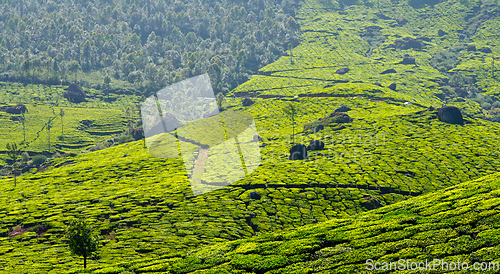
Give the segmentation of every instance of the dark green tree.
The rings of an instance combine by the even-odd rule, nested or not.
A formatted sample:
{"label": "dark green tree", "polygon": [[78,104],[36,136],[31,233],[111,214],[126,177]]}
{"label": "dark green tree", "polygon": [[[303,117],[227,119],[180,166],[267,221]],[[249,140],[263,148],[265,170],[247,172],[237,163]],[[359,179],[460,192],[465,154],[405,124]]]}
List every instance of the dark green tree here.
{"label": "dark green tree", "polygon": [[218,107],[221,112],[223,105],[223,104],[225,97],[223,93],[221,92],[219,92],[216,96],[216,102]]}
{"label": "dark green tree", "polygon": [[283,113],[291,120],[292,124],[292,130],[293,144],[295,144],[295,125],[297,117],[300,112],[300,110],[293,102],[289,102],[283,109]]}
{"label": "dark green tree", "polygon": [[22,69],[25,73],[25,76],[29,78],[30,74],[31,65],[31,61],[29,60],[25,60],[22,65]]}
{"label": "dark green tree", "polygon": [[111,79],[109,75],[106,75],[104,78],[104,84],[106,89],[110,87]]}
{"label": "dark green tree", "polygon": [[80,218],[81,219],[71,220],[66,230],[65,236],[69,239],[69,246],[71,253],[77,256],[82,256],[84,259],[84,268],[86,268],[87,262],[87,258],[97,251],[99,244],[99,237],[92,228],[85,220]]}

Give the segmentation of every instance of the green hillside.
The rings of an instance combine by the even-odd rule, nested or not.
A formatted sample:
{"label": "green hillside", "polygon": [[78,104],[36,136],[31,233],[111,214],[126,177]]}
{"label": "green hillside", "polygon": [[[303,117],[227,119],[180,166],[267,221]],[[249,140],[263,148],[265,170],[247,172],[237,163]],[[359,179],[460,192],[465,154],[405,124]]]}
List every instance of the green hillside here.
{"label": "green hillside", "polygon": [[[308,225],[292,231],[264,234],[256,237],[223,243],[196,250],[184,255],[166,254],[159,259],[147,259],[121,263],[111,267],[93,269],[93,273],[378,273],[381,271],[368,271],[372,266],[366,263],[370,258],[374,262],[397,262],[401,259],[412,262],[423,262],[438,259],[448,262],[465,262],[472,268],[475,262],[494,262],[499,263],[498,250],[500,243],[499,235],[500,177],[498,173],[489,176],[400,202],[346,218],[340,218],[313,225]],[[436,271],[427,273],[443,273],[441,266],[434,267]],[[474,271],[484,273],[495,273],[495,271]]]}
{"label": "green hillside", "polygon": [[[497,173],[500,167],[500,126],[496,121],[500,112],[498,66],[495,62],[500,50],[498,29],[500,8],[495,1],[325,1],[305,0],[294,15],[300,29],[300,40],[276,61],[262,68],[246,82],[228,91],[233,84],[224,83],[225,100],[221,116],[226,117],[233,111],[242,111],[254,117],[260,140],[261,163],[257,170],[232,185],[194,197],[188,176],[204,152],[197,146],[213,144],[213,123],[188,122],[177,134],[188,161],[164,157],[166,152],[144,147],[143,141],[127,142],[133,138],[125,133],[138,119],[137,106],[145,100],[145,86],[133,92],[86,89],[87,103],[69,103],[63,96],[65,86],[23,85],[5,81],[0,88],[0,106],[26,104],[26,140],[21,147],[32,155],[45,152],[50,159],[43,167],[33,168],[19,176],[15,188],[6,154],[2,154],[0,185],[0,273],[83,273],[81,258],[71,256],[64,230],[70,220],[81,216],[90,222],[102,239],[99,251],[88,262],[89,271],[96,273],[332,273],[361,271],[367,258],[382,260],[441,258],[471,261],[497,261],[496,210]],[[21,122],[13,120],[16,115],[0,112],[0,151],[11,141],[20,142],[24,139]],[[308,152],[310,158],[294,161],[287,159],[294,141],[307,146],[311,140],[323,140],[326,149]],[[465,119],[464,126],[439,121],[437,108],[445,104],[460,108]],[[199,178],[205,181],[230,174],[231,169],[222,172],[208,168],[223,165],[222,160],[212,158],[204,164],[208,171]],[[340,106],[349,106],[348,115],[353,121],[326,124],[325,119]],[[283,111],[291,103],[299,109],[294,127]],[[52,119],[52,149],[49,154],[47,122]],[[224,50],[229,40],[216,52],[230,60],[237,58]],[[157,145],[174,139],[174,134],[164,134]],[[317,133],[305,125],[327,125]],[[263,11],[262,24],[278,25],[266,19],[268,15]],[[249,106],[242,106],[243,97],[255,102]],[[250,199],[250,192],[258,192],[262,199]],[[282,11],[290,2],[282,1]],[[60,108],[67,114],[61,119]],[[229,64],[223,71],[232,70]],[[286,19],[280,15],[278,23]]]}
{"label": "green hillside", "polygon": [[[26,108],[24,127],[20,120],[21,115],[4,112],[0,112],[0,128],[4,129],[0,133],[0,151],[4,152],[6,144],[13,141],[19,144],[23,151],[27,151],[32,156],[43,153],[78,153],[95,145],[99,142],[103,142],[127,131],[129,121],[135,121],[138,117],[137,105],[141,102],[141,96],[126,95],[113,98],[105,95],[103,91],[90,89],[85,89],[87,101],[78,104],[70,102],[64,97],[66,86],[25,85],[16,83],[0,82],[0,107],[18,104],[24,104]],[[0,159],[0,164],[5,164],[6,154],[1,154]],[[49,131],[47,125],[50,121],[51,126]],[[51,136],[49,149],[49,132]],[[65,115],[60,116],[62,109]],[[129,109],[131,114],[126,114]]]}

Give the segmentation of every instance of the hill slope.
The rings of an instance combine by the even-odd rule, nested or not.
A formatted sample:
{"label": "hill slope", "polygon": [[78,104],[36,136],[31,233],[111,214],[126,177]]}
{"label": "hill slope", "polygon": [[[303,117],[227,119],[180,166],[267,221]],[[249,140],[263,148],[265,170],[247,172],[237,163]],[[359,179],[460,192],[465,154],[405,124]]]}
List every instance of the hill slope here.
{"label": "hill slope", "polygon": [[[376,262],[397,262],[401,259],[413,262],[431,261],[437,259],[449,262],[467,262],[472,269],[474,262],[499,262],[498,251],[500,244],[499,232],[500,208],[500,173],[417,197],[343,219],[330,220],[320,224],[305,226],[292,231],[264,234],[256,237],[218,244],[200,249],[181,256],[167,254],[161,260],[145,260],[123,263],[107,269],[96,270],[92,273],[117,273],[127,270],[137,273],[324,273],[355,273],[367,270],[372,267],[365,262],[370,259]],[[439,272],[442,266],[434,268]]]}
{"label": "hill slope", "polygon": [[[304,244],[305,257],[282,256],[296,254],[293,249],[270,255],[268,264],[260,265],[260,250],[249,257],[234,256],[234,262],[228,263],[232,242],[221,249],[221,259],[205,260],[199,263],[191,258],[178,262],[186,253],[202,246],[245,238],[267,232],[278,232],[320,222],[331,221],[317,226],[340,231],[350,229],[351,216],[375,216],[370,229],[362,230],[357,248],[365,248],[371,234],[380,241],[405,234],[385,235],[389,224],[396,229],[417,227],[419,220],[427,224],[431,219],[424,218],[399,224],[396,216],[381,218],[386,212],[399,210],[388,206],[407,199],[473,180],[497,171],[499,167],[500,125],[479,118],[484,108],[470,98],[455,101],[456,94],[445,94],[450,88],[451,74],[433,63],[435,54],[460,41],[460,34],[467,35],[480,49],[489,42],[493,52],[497,52],[496,41],[498,35],[492,28],[497,20],[494,6],[477,0],[456,4],[451,1],[420,7],[413,2],[365,1],[363,5],[340,6],[306,0],[297,16],[303,33],[301,44],[276,62],[262,69],[259,75],[234,90],[226,105],[231,110],[242,110],[253,115],[259,133],[267,145],[261,148],[262,164],[254,173],[233,185],[199,196],[192,196],[186,168],[181,160],[155,158],[137,141],[96,152],[55,159],[45,172],[20,176],[17,188],[13,189],[12,179],[0,179],[1,256],[0,269],[10,272],[40,272],[59,273],[65,270],[80,268],[81,260],[70,256],[62,232],[69,219],[82,216],[91,221],[104,239],[101,251],[89,264],[92,268],[110,265],[119,260],[160,259],[167,254],[175,259],[162,261],[166,269],[177,263],[182,271],[195,270],[189,267],[215,267],[259,272],[287,266],[283,271],[292,272],[293,263],[299,263],[296,270],[309,267],[318,270],[321,264],[307,267],[324,237]],[[325,150],[312,152],[308,160],[288,161],[289,148],[292,144],[292,126],[281,110],[290,102],[300,107],[301,113],[297,118],[296,142],[308,144],[310,140],[319,139],[325,141]],[[495,90],[496,78],[484,73],[483,59],[489,54],[461,49],[457,64],[470,64],[470,74],[484,75],[477,78],[487,92]],[[342,105],[352,108],[348,113],[354,120],[349,123],[335,123],[317,133],[302,130],[304,124],[317,121]],[[344,256],[354,264],[343,266],[347,271],[362,264],[362,253],[345,253],[350,249],[331,249],[338,244],[351,242],[333,237],[323,244],[326,254],[337,254],[337,261],[325,262],[325,272]],[[461,107],[468,122],[464,126],[448,124],[437,120],[436,111],[427,110],[429,106],[440,107],[445,102]],[[193,157],[197,157],[197,146],[205,137],[203,129],[182,136]],[[400,47],[409,41],[408,36],[418,40],[423,47],[419,49]],[[415,57],[418,66],[398,64],[406,54]],[[465,30],[462,22],[476,22],[483,35],[476,37],[477,29]],[[239,96],[251,97],[256,103],[246,108],[240,105]],[[250,191],[260,192],[262,200],[249,199]],[[402,16],[410,23],[400,26],[395,20]],[[370,30],[379,32],[368,36],[381,38],[376,41],[363,34]],[[357,214],[380,206],[378,213]],[[338,68],[349,67],[346,74],[335,73]],[[261,235],[261,240],[249,240],[249,251],[255,241],[268,241]],[[120,268],[100,271],[104,273],[121,272]],[[310,227],[295,233],[298,246],[300,235]],[[420,254],[418,250],[400,249],[411,254]],[[393,67],[395,73],[378,74]],[[402,216],[410,218],[413,213],[401,212]],[[482,20],[480,14],[489,14],[488,20]],[[395,81],[395,90],[388,87]],[[464,84],[463,89],[472,88]],[[434,199],[428,195],[424,199]]]}

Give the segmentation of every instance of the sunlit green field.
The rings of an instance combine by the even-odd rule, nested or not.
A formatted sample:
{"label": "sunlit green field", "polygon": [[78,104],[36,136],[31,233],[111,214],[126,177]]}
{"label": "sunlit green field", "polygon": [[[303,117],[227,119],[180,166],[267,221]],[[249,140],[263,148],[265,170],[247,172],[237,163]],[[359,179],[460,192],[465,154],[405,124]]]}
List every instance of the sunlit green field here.
{"label": "sunlit green field", "polygon": [[[191,122],[177,130],[184,157],[174,158],[175,151],[162,150],[162,145],[175,141],[173,134],[163,134],[148,150],[140,140],[93,152],[51,159],[45,172],[28,172],[18,177],[15,189],[14,178],[0,177],[0,271],[11,273],[83,273],[81,258],[71,256],[63,233],[69,219],[85,217],[102,237],[102,247],[88,262],[89,271],[95,273],[349,273],[365,269],[365,259],[383,260],[441,258],[466,262],[498,260],[497,205],[500,135],[500,124],[480,119],[482,109],[478,103],[469,99],[457,100],[441,96],[445,92],[441,82],[450,80],[448,75],[433,66],[436,53],[459,43],[492,48],[492,53],[461,51],[452,71],[474,76],[484,93],[497,96],[498,76],[488,71],[491,57],[498,53],[497,19],[479,22],[476,31],[465,23],[479,13],[494,9],[495,4],[477,1],[445,2],[425,7],[413,5],[414,1],[369,1],[339,9],[339,5],[305,0],[297,17],[302,30],[301,43],[227,95],[222,114],[202,121]],[[80,152],[126,130],[129,120],[138,118],[138,107],[144,98],[131,95],[113,95],[117,100],[110,100],[99,90],[88,90],[89,102],[74,104],[62,97],[65,87],[3,83],[0,88],[0,105],[26,103],[26,150],[33,154],[49,150],[46,122],[53,119],[51,152]],[[200,150],[198,145],[214,145],[228,136],[213,134],[232,111],[252,115],[258,133],[264,140],[260,142],[261,164],[252,174],[228,186],[195,197],[188,175],[192,173]],[[20,142],[24,139],[21,122],[12,122],[10,113],[0,112],[0,151],[11,141]],[[353,109],[347,113],[354,120],[349,123],[333,123],[317,133],[303,130],[305,124],[318,121],[343,105]],[[464,126],[444,123],[437,119],[437,111],[428,109],[446,104],[460,107],[467,122]],[[323,140],[325,150],[309,151],[309,159],[295,161],[287,160],[294,137],[296,143],[308,145],[311,140]],[[205,173],[197,179],[208,180],[231,175],[231,168],[217,169],[225,163],[214,155],[204,162]],[[405,37],[419,39],[425,47],[419,49],[399,49],[391,46]],[[294,124],[282,111],[290,102],[300,109]],[[406,54],[416,58],[417,65],[398,64]],[[376,28],[378,40],[366,40],[365,31]],[[240,102],[243,97],[250,97],[255,103],[245,108]],[[260,200],[249,199],[252,190],[262,195]],[[346,74],[336,74],[337,68],[350,68]],[[403,16],[408,22],[400,26],[395,20]],[[84,126],[83,120],[93,120],[91,126]],[[393,68],[397,73],[379,74]],[[397,83],[395,91],[387,86]],[[66,113],[61,119],[60,108]],[[438,35],[440,29],[448,34]]]}

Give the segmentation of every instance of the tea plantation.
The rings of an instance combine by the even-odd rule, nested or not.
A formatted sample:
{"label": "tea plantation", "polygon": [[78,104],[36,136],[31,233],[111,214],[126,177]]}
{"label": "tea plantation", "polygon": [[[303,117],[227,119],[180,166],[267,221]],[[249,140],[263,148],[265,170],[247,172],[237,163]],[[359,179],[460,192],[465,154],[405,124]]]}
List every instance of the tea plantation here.
{"label": "tea plantation", "polygon": [[[449,262],[465,262],[472,268],[475,262],[498,262],[498,251],[500,240],[498,236],[500,179],[498,173],[489,176],[400,202],[346,218],[339,218],[318,224],[308,225],[292,231],[264,234],[251,238],[217,244],[181,255],[173,253],[154,258],[121,263],[108,268],[94,268],[92,273],[295,273],[357,273],[364,270],[368,273],[375,273],[380,271],[371,271],[366,261],[370,259],[376,262],[397,262],[401,259],[412,262],[432,261],[437,258]],[[435,272],[443,272],[441,266],[434,267]],[[494,271],[475,271],[483,273],[494,273]],[[78,270],[70,273],[83,273]]]}
{"label": "tea plantation", "polygon": [[[0,272],[14,273],[352,273],[365,270],[367,259],[382,261],[439,259],[470,262],[498,260],[498,203],[500,156],[500,123],[485,120],[494,108],[479,100],[497,100],[499,79],[494,59],[500,54],[498,4],[494,1],[370,1],[325,1],[305,0],[296,16],[302,32],[300,44],[226,95],[222,117],[230,117],[234,111],[253,116],[260,139],[261,164],[252,174],[228,186],[195,197],[188,178],[203,152],[198,146],[215,144],[218,136],[208,135],[219,116],[206,118],[213,123],[188,122],[176,132],[189,162],[174,158],[166,152],[144,147],[143,141],[127,142],[99,150],[91,149],[123,134],[138,115],[137,107],[146,97],[123,94],[109,96],[98,90],[87,89],[88,101],[80,104],[70,103],[63,96],[65,86],[22,85],[14,83],[1,83],[0,102],[6,105],[24,103],[27,107],[25,152],[49,154],[47,122],[52,120],[52,152],[58,151],[62,157],[54,157],[41,169],[33,169],[20,175],[14,188],[14,178],[0,177]],[[92,224],[101,238],[100,250],[88,261],[87,271],[82,268],[82,259],[70,254],[64,230],[69,221],[81,216]],[[0,149],[12,140],[20,142],[24,139],[22,124],[11,115],[0,111]],[[324,150],[309,151],[305,160],[288,160],[293,141],[307,146],[312,140],[322,140]],[[463,125],[446,123],[438,119],[438,108],[445,104],[459,107],[465,120]],[[213,170],[208,167],[224,166],[223,158],[211,157],[204,164],[207,171],[199,179],[207,181],[231,175],[231,169]],[[340,106],[348,107],[349,121],[323,122]],[[291,104],[298,108],[294,126],[283,110]],[[174,134],[166,133],[154,145],[173,140]],[[242,98],[254,103],[242,107]],[[261,198],[249,198],[256,191]],[[2,165],[9,162],[3,153]]]}

